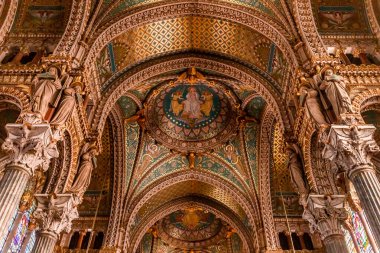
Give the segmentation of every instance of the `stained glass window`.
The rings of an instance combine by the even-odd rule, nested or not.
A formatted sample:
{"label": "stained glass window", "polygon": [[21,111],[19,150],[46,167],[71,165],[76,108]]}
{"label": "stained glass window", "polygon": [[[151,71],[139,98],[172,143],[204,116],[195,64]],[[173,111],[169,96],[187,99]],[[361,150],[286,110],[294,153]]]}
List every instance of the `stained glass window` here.
{"label": "stained glass window", "polygon": [[[351,221],[352,222],[353,230],[356,240],[360,249],[360,253],[373,253],[373,250],[370,244],[363,225],[358,213],[354,212],[353,210],[349,209],[350,222]],[[348,231],[345,231],[345,237],[349,250],[350,253],[355,253],[356,251],[351,237]]]}
{"label": "stained glass window", "polygon": [[9,225],[7,234],[2,238],[0,240],[0,252],[2,252],[4,246],[7,238],[12,228],[13,228],[14,222],[17,216],[18,211],[16,211]]}
{"label": "stained glass window", "polygon": [[33,231],[30,238],[28,243],[25,249],[25,253],[31,253],[32,250],[36,240],[36,235],[35,231]]}
{"label": "stained glass window", "polygon": [[8,251],[8,253],[18,253],[21,249],[22,242],[27,232],[30,219],[30,209],[23,214],[17,229],[15,236],[13,237],[11,245]]}

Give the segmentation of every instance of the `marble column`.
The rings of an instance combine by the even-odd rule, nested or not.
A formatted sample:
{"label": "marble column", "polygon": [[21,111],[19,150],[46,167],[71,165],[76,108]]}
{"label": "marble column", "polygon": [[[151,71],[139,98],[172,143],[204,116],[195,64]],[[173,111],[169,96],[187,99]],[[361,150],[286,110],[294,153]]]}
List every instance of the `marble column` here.
{"label": "marble column", "polygon": [[380,183],[375,173],[375,169],[371,161],[372,154],[380,151],[380,149],[373,138],[373,135],[376,129],[373,125],[332,125],[330,131],[323,153],[324,158],[330,159],[332,161],[336,162],[341,169],[345,170],[348,177],[352,182],[357,193],[361,204],[368,218],[368,222],[372,230],[375,239],[378,245],[380,245]]}
{"label": "marble column", "polygon": [[320,234],[327,253],[347,253],[349,252],[345,241],[343,232],[341,228],[342,224],[347,218],[347,213],[345,207],[345,195],[316,195],[310,194],[308,200],[307,206],[305,207],[305,211],[303,215],[303,218],[309,221],[311,231],[313,232],[317,230]]}
{"label": "marble column", "polygon": [[38,228],[36,243],[32,252],[37,253],[51,253],[54,251],[54,247],[62,231],[70,232],[72,219],[79,217],[76,205],[75,207],[72,194],[59,194],[55,195],[41,194],[35,194],[38,204],[36,211],[34,212],[34,216],[37,222]]}
{"label": "marble column", "polygon": [[37,168],[41,167],[47,171],[51,157],[57,157],[58,153],[55,142],[53,142],[49,124],[42,124],[41,120],[29,115],[22,115],[23,124],[6,124],[6,128],[8,136],[2,146],[3,150],[9,155],[10,161],[5,167],[5,172],[0,182],[0,238],[4,237],[10,224],[12,218],[18,206],[23,193],[29,179]]}

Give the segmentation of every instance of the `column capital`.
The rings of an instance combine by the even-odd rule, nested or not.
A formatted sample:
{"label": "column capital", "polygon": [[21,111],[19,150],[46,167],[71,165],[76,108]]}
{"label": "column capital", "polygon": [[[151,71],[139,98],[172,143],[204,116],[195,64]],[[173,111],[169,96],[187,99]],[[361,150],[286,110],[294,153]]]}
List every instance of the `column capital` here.
{"label": "column capital", "polygon": [[317,195],[311,194],[308,199],[308,203],[304,213],[302,217],[310,222],[310,228],[312,232],[317,230],[321,235],[322,240],[330,236],[338,235],[342,235],[341,225],[347,218],[347,212],[345,208],[345,195]]}
{"label": "column capital", "polygon": [[40,231],[44,233],[51,233],[57,236],[63,231],[70,232],[72,223],[72,220],[79,217],[78,213],[77,208],[74,204],[73,198],[72,194],[59,194],[55,195],[43,194],[35,194],[38,203],[36,211],[34,212],[34,216],[37,221],[38,226]]}
{"label": "column capital", "polygon": [[45,172],[49,168],[50,159],[59,155],[56,145],[56,140],[54,140],[49,124],[43,123],[41,119],[36,114],[30,113],[24,113],[21,117],[23,122],[19,124],[14,123],[5,125],[8,135],[2,146],[2,149],[9,154],[11,162],[8,165],[8,167],[16,166],[25,170],[28,174],[32,175],[37,168],[41,166]]}
{"label": "column capital", "polygon": [[373,125],[358,125],[354,124],[352,125],[332,125],[323,150],[323,158],[336,161],[339,166],[346,171],[347,171],[350,178],[359,171],[370,169],[374,169],[371,160],[373,154],[380,151],[380,149],[373,137],[373,135],[376,129]]}

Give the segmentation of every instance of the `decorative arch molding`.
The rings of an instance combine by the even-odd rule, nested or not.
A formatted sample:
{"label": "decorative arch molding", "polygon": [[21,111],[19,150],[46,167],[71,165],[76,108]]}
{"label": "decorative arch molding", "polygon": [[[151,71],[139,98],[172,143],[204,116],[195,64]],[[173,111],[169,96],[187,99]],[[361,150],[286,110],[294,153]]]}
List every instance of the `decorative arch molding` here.
{"label": "decorative arch molding", "polygon": [[249,205],[248,206],[249,201],[236,187],[229,182],[215,175],[205,172],[197,170],[187,170],[174,173],[159,180],[153,184],[147,187],[144,191],[134,198],[134,201],[126,201],[124,209],[125,213],[122,224],[125,226],[127,238],[130,235],[132,224],[135,219],[138,212],[147,202],[150,199],[163,190],[178,183],[193,180],[214,186],[224,191],[233,197],[241,206],[247,216],[255,234],[255,239],[258,245],[258,239],[256,233],[257,229],[256,228],[259,221],[255,220],[261,215],[258,213],[253,213],[254,209]]}
{"label": "decorative arch molding", "polygon": [[329,57],[322,40],[316,27],[310,0],[296,0],[294,3],[294,13],[296,22],[299,32],[301,35],[302,39],[305,43],[306,48],[308,56],[312,59],[321,58],[327,58]]}
{"label": "decorative arch molding", "polygon": [[274,250],[278,249],[279,243],[276,235],[274,223],[270,187],[270,165],[271,143],[271,135],[272,127],[275,122],[275,118],[272,111],[267,107],[264,112],[261,126],[260,130],[259,153],[259,162],[260,166],[259,175],[259,200],[261,204],[261,211],[264,228],[265,237],[266,245],[268,250]]}
{"label": "decorative arch molding", "polygon": [[[124,250],[128,248],[133,250],[130,252],[135,252],[141,240],[148,229],[152,226],[158,221],[171,213],[185,208],[192,207],[198,207],[208,211],[214,214],[218,217],[225,221],[235,229],[242,240],[244,246],[245,252],[257,252],[259,248],[258,240],[255,235],[251,235],[251,233],[245,229],[245,226],[233,212],[224,206],[220,204],[205,198],[197,197],[193,196],[189,196],[172,201],[163,205],[154,212],[149,215],[138,228],[136,233],[132,236],[131,241],[132,242],[129,246],[127,240],[125,240],[124,245]],[[252,238],[254,238],[252,242]]]}
{"label": "decorative arch molding", "polygon": [[156,6],[137,12],[125,17],[117,22],[105,25],[107,28],[98,36],[92,44],[84,63],[85,66],[93,65],[102,48],[110,41],[128,30],[143,24],[159,21],[163,19],[178,17],[185,15],[195,14],[213,18],[219,18],[244,25],[253,30],[257,31],[274,42],[283,53],[289,64],[296,70],[298,63],[297,58],[291,46],[288,41],[292,37],[287,37],[279,31],[282,28],[275,28],[268,20],[263,17],[258,18],[257,13],[253,14],[232,8],[228,5],[222,3],[216,4],[203,0],[195,2],[191,3],[187,1],[178,1],[168,4],[163,4]]}
{"label": "decorative arch molding", "polygon": [[62,169],[60,179],[55,187],[55,191],[62,193],[66,192],[71,186],[74,180],[78,167],[80,147],[80,141],[76,132],[76,128],[72,121],[68,125],[66,130],[67,136],[64,138],[69,138],[71,146],[67,147],[71,150],[67,152],[67,156],[64,157],[65,161],[64,164],[66,164]]}
{"label": "decorative arch molding", "polygon": [[[6,11],[7,11],[7,14],[4,14],[5,16],[4,21],[0,28],[0,47],[4,42],[5,38],[7,34],[10,30],[16,15],[17,8],[19,0],[5,0],[0,8],[0,18],[3,16],[3,12]],[[5,6],[8,6],[8,8],[6,9],[5,10]],[[1,7],[2,8],[4,9],[1,10]]]}
{"label": "decorative arch molding", "polygon": [[356,96],[355,97],[352,102],[353,110],[359,115],[363,107],[368,106],[368,104],[372,98],[379,97],[380,92],[380,88],[375,88],[377,89],[369,89],[361,92]]}
{"label": "decorative arch molding", "polygon": [[54,55],[71,56],[75,56],[75,50],[78,46],[78,43],[86,27],[87,21],[88,21],[91,9],[91,0],[73,0],[71,10],[70,16],[64,33],[54,52]]}
{"label": "decorative arch molding", "polygon": [[376,15],[378,15],[378,13],[376,14],[372,4],[372,1],[370,0],[366,0],[364,1],[365,3],[366,11],[368,16],[369,22],[372,29],[377,38],[380,39],[380,25],[377,20]]}
{"label": "decorative arch molding", "polygon": [[29,110],[30,110],[31,106],[30,105],[30,101],[28,96],[24,91],[8,86],[0,86],[0,95],[4,96],[7,98],[4,100],[8,101],[13,104],[20,108],[21,112],[25,112]]}
{"label": "decorative arch molding", "polygon": [[117,234],[119,230],[122,214],[123,201],[126,190],[126,175],[124,159],[125,155],[124,142],[123,144],[124,136],[124,130],[123,119],[121,115],[120,109],[116,107],[111,111],[110,118],[111,122],[115,140],[114,157],[114,170],[112,202],[110,217],[108,225],[106,237],[105,238],[104,247],[108,248],[117,246]]}
{"label": "decorative arch molding", "polygon": [[101,133],[109,113],[119,98],[129,90],[148,79],[166,72],[181,69],[189,68],[194,66],[212,71],[218,72],[232,77],[241,82],[251,86],[256,92],[266,100],[269,108],[271,108],[280,124],[281,129],[290,128],[290,125],[285,106],[280,94],[272,95],[277,93],[270,85],[264,85],[269,83],[259,75],[246,67],[242,66],[238,69],[232,62],[221,62],[216,59],[207,59],[199,57],[187,57],[185,56],[181,58],[177,57],[173,59],[171,57],[154,62],[147,66],[145,65],[137,67],[126,73],[121,77],[113,82],[111,87],[103,94],[104,98],[100,101],[91,124],[94,131]]}

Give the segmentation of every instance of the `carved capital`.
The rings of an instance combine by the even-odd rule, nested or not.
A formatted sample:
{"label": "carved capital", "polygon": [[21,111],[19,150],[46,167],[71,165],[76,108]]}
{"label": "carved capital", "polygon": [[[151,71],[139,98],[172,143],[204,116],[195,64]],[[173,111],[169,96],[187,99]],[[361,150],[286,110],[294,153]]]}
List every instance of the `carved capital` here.
{"label": "carved capital", "polygon": [[2,146],[3,150],[8,153],[11,161],[9,165],[15,165],[24,168],[28,173],[33,174],[36,169],[41,166],[44,171],[48,170],[50,159],[59,155],[56,145],[56,141],[53,139],[49,124],[40,123],[31,113],[27,115],[24,115],[22,124],[8,124],[5,126],[8,136]]}
{"label": "carved capital", "polygon": [[52,233],[58,236],[62,231],[69,232],[71,231],[72,220],[79,217],[78,213],[77,208],[74,204],[73,198],[72,194],[59,194],[55,195],[41,194],[35,194],[38,204],[36,211],[34,213],[34,217],[36,220],[40,231]]}
{"label": "carved capital", "polygon": [[309,195],[307,209],[306,209],[312,217],[314,219],[307,219],[311,224],[312,229],[318,231],[321,235],[322,241],[327,237],[334,235],[341,235],[342,233],[341,226],[347,218],[347,212],[345,208],[345,195],[333,195],[329,196],[323,195]]}
{"label": "carved capital", "polygon": [[373,135],[376,129],[373,125],[332,125],[323,152],[323,158],[335,161],[342,168],[348,172],[349,176],[354,171],[360,168],[369,168],[373,166],[371,160],[373,154],[380,151],[379,147],[373,137]]}

